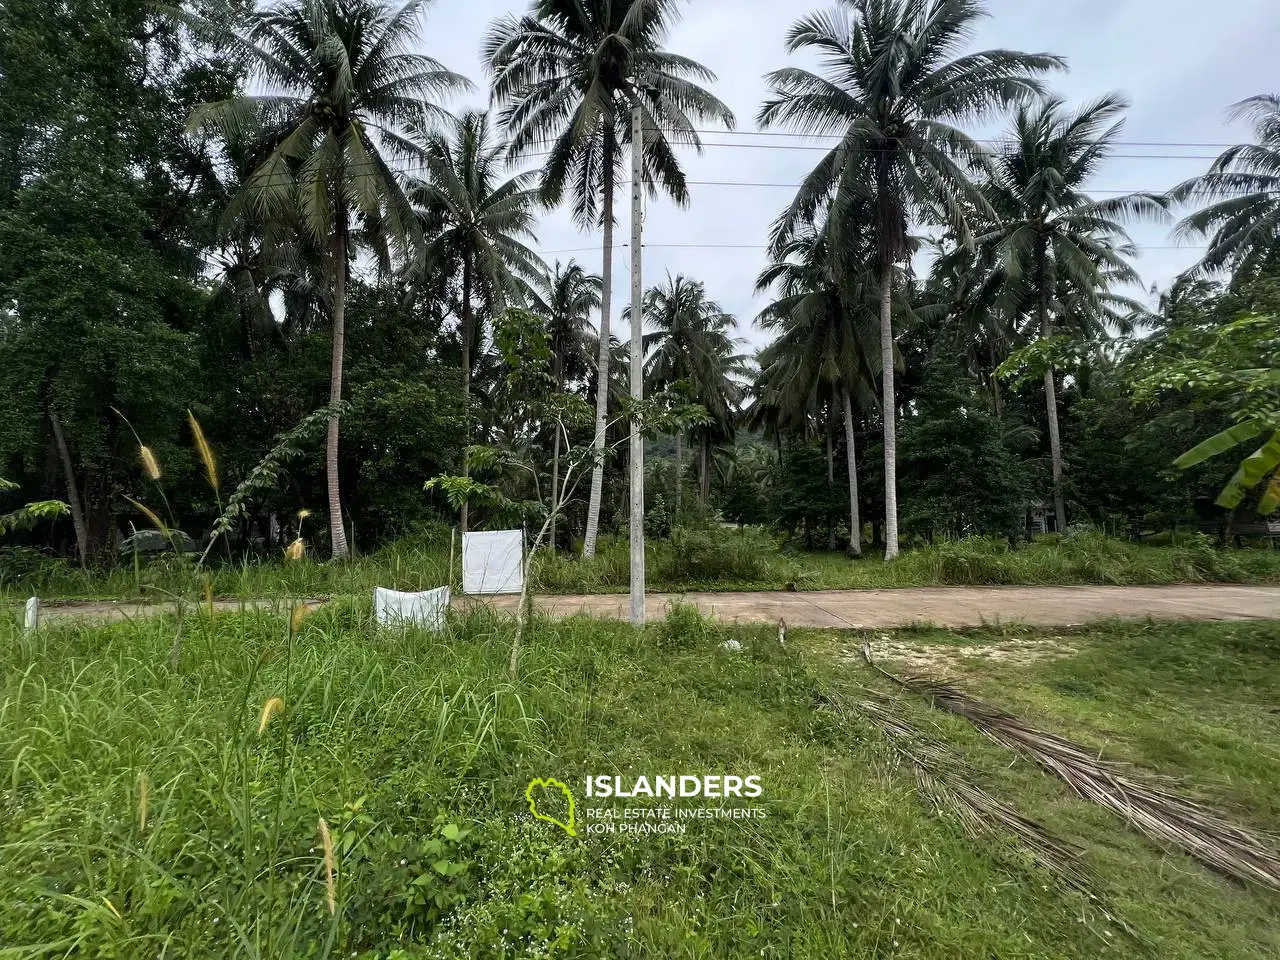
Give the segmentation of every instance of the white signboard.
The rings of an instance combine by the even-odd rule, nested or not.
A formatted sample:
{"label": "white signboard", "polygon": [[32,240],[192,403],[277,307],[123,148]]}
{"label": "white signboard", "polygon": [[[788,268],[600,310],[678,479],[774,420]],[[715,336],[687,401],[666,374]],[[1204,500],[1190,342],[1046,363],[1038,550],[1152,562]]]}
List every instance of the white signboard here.
{"label": "white signboard", "polygon": [[463,591],[468,594],[520,594],[523,589],[523,530],[467,533],[463,539]]}
{"label": "white signboard", "polygon": [[412,593],[400,592],[378,587],[374,593],[375,616],[378,623],[385,625],[414,626],[434,632],[438,632],[443,629],[451,597],[450,588],[446,586],[431,591]]}

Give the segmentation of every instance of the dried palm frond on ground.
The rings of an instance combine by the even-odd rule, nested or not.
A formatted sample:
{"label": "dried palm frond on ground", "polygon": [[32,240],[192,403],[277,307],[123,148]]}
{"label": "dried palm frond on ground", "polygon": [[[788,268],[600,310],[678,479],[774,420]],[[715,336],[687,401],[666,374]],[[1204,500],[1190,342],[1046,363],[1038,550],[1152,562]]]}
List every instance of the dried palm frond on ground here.
{"label": "dried palm frond on ground", "polygon": [[[942,743],[923,734],[906,719],[894,702],[867,691],[868,695],[853,702],[853,710],[872,721],[889,740],[898,756],[912,765],[920,788],[938,811],[954,813],[967,833],[976,837],[987,837],[1003,828],[1023,844],[1036,862],[1063,877],[1074,887],[1088,893],[1086,879],[1079,866],[1082,851],[1050,834],[1042,825],[1021,815],[1010,806],[995,798],[974,784],[971,771],[962,759]],[[828,696],[827,700],[846,716],[849,712],[842,701]]]}
{"label": "dried palm frond on ground", "polygon": [[874,664],[869,643],[862,650],[867,663],[898,685],[929,699],[937,707],[967,720],[996,743],[1019,752],[1067,783],[1077,795],[1111,810],[1148,838],[1178,847],[1212,869],[1239,880],[1256,882],[1280,891],[1280,859],[1276,839],[1241,827],[1207,806],[1170,792],[1153,776],[1136,774],[1129,766],[1103,760],[1087,749],[1066,739],[1036,729],[1020,719],[973,698],[947,681],[921,676],[897,677]]}
{"label": "dried palm frond on ground", "polygon": [[1098,903],[1094,881],[1082,863],[1083,850],[1051,833],[1045,826],[1023,815],[976,784],[975,774],[963,758],[943,743],[924,734],[905,717],[900,703],[868,690],[848,707],[842,698],[822,693],[815,698],[819,706],[829,706],[847,717],[852,712],[871,721],[886,736],[896,755],[912,766],[920,790],[940,815],[953,814],[966,834],[975,839],[987,840],[1009,836],[1018,842],[1035,863],[1058,877],[1066,886],[1086,896],[1106,919],[1132,936],[1138,936],[1130,926]]}

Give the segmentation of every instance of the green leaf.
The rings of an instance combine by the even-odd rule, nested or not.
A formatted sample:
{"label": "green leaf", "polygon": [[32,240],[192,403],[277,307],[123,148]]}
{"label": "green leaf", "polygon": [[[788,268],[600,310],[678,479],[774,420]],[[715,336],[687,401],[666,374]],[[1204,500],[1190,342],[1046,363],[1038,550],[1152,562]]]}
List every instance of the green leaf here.
{"label": "green leaf", "polygon": [[323,435],[334,416],[348,412],[349,406],[341,401],[335,405],[322,407],[307,416],[291,429],[277,438],[272,448],[237,487],[229,499],[225,510],[213,526],[215,538],[230,531],[237,518],[245,514],[250,498],[276,486],[285,462],[301,455],[309,443]]}
{"label": "green leaf", "polygon": [[69,513],[69,506],[62,501],[43,501],[27,504],[18,510],[8,514],[0,515],[0,536],[12,531],[23,529],[28,529],[36,525],[42,519],[62,516]]}
{"label": "green leaf", "polygon": [[1219,505],[1232,510],[1241,503],[1250,490],[1257,486],[1268,475],[1280,467],[1280,431],[1276,431],[1264,445],[1243,461],[1216,501]]}
{"label": "green leaf", "polygon": [[479,482],[468,476],[442,475],[427,481],[424,485],[424,490],[428,492],[439,492],[443,494],[453,509],[460,509],[463,504],[477,504],[502,508],[511,502],[494,486]]}
{"label": "green leaf", "polygon": [[455,842],[461,838],[462,832],[456,824],[450,823],[441,828],[441,834],[448,840]]}
{"label": "green leaf", "polygon": [[1267,425],[1259,421],[1249,421],[1229,428],[1201,443],[1175,460],[1174,465],[1180,469],[1187,469],[1219,455],[1262,434]]}
{"label": "green leaf", "polygon": [[1259,514],[1266,516],[1276,512],[1280,507],[1280,468],[1272,476],[1271,480],[1260,501],[1258,509]]}

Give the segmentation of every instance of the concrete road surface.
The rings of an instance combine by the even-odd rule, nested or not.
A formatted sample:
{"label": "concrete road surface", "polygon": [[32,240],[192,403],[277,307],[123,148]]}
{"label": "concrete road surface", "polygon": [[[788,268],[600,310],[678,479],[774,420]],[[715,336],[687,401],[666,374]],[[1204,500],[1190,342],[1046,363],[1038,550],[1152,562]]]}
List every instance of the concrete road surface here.
{"label": "concrete road surface", "polygon": [[[801,592],[650,594],[646,599],[647,620],[662,619],[669,604],[679,600],[697,605],[702,611],[728,622],[775,623],[782,617],[792,627],[846,628],[891,628],[923,623],[952,627],[966,627],[998,622],[1061,626],[1115,618],[1221,620],[1280,619],[1280,586],[1183,585],[1154,587],[961,587]],[[534,604],[538,610],[557,618],[577,614],[627,620],[630,600],[625,595],[539,596]],[[484,602],[501,609],[515,610],[516,597],[495,597],[482,600],[467,598],[464,603]]]}
{"label": "concrete road surface", "polygon": [[[1102,619],[1280,620],[1280,586],[1179,585],[1152,587],[1075,586],[1071,587],[961,587],[803,592],[769,592],[650,594],[647,598],[647,619],[660,620],[671,602],[686,601],[725,622],[774,623],[784,617],[789,626],[845,629],[898,627],[926,623],[953,628],[1003,622],[1063,627]],[[630,600],[624,595],[586,595],[582,596],[541,596],[534,601],[538,610],[555,618],[583,614],[602,618],[627,619]],[[172,612],[172,605],[92,602],[45,605],[42,615],[47,620],[69,617],[98,620],[118,620]],[[216,601],[219,612],[232,612],[248,605],[288,613],[291,601],[269,600],[243,604],[237,601]],[[455,598],[455,608],[481,603],[514,612],[517,597]]]}

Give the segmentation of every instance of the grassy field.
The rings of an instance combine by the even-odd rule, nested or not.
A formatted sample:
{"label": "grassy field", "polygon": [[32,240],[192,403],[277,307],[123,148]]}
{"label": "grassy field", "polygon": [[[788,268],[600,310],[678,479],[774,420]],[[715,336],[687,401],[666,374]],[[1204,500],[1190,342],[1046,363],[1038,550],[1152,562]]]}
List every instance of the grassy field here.
{"label": "grassy field", "polygon": [[[367,602],[352,597],[332,604],[290,628],[288,615],[259,614],[52,628],[28,639],[0,624],[0,891],[0,957],[500,958],[549,957],[1258,958],[1280,955],[1279,894],[1224,880],[1181,853],[1160,848],[957,720],[911,698],[898,704],[912,722],[963,754],[980,786],[1085,848],[1093,900],[1034,863],[1017,843],[970,838],[954,815],[928,801],[880,729],[827,705],[891,687],[852,655],[863,636],[794,630],[783,648],[770,632],[723,629],[681,609],[645,632],[589,620],[534,624],[519,678],[507,679],[511,624],[482,615],[454,622],[442,637],[373,629]],[[1261,830],[1280,831],[1280,624],[1104,625],[1068,633],[916,631],[872,637],[887,657],[920,651],[976,693],[1110,756],[1188,780],[1187,788]],[[567,833],[530,815],[524,791],[532,778],[558,777],[575,788],[580,828],[588,807],[647,803],[584,798],[586,775],[756,774],[766,820],[694,820],[681,835]],[[982,657],[1011,646],[1017,656]]]}
{"label": "grassy field", "polygon": [[[649,541],[646,565],[650,590],[668,592],[703,590],[808,590],[990,584],[1163,584],[1193,582],[1280,582],[1280,551],[1261,547],[1221,550],[1200,535],[1190,536],[1171,546],[1147,546],[1090,533],[1046,538],[1014,548],[1000,539],[975,538],[911,548],[890,565],[869,550],[859,561],[838,554],[784,550],[764,531],[711,528],[677,531],[673,539]],[[376,585],[405,590],[428,589],[458,580],[460,562],[456,553],[450,566],[450,532],[443,528],[340,564],[311,559],[249,563],[212,562],[205,570],[180,557],[170,556],[106,571],[83,571],[62,561],[29,561],[23,567],[0,560],[0,600],[12,604],[35,592],[46,599],[166,599],[174,594],[196,599],[208,588],[218,596],[251,598],[368,595]],[[545,593],[624,593],[628,587],[628,556],[625,541],[605,541],[593,560],[542,553],[535,563],[536,588]]]}

